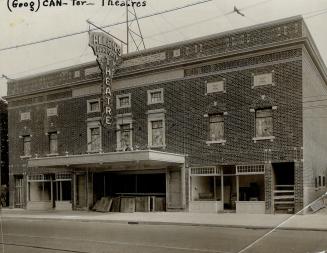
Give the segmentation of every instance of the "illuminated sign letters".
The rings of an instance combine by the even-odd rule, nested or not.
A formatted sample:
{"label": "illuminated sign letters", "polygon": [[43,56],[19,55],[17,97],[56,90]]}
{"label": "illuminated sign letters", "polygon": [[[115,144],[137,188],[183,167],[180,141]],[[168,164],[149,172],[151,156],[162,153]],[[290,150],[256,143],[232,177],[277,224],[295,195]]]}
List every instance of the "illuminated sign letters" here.
{"label": "illuminated sign letters", "polygon": [[101,106],[102,110],[102,126],[109,127],[112,123],[112,100],[112,83],[113,75],[118,64],[121,54],[121,47],[108,35],[104,33],[100,32],[90,32],[90,36],[89,45],[93,49],[94,53],[97,57],[97,61],[99,65],[102,72],[103,79],[102,88]]}

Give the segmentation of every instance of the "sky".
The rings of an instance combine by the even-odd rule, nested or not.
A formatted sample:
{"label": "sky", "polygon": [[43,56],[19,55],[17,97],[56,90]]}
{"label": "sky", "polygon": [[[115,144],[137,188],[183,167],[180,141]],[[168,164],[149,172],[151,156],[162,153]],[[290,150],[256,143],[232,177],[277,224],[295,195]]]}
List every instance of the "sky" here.
{"label": "sky", "polygon": [[[12,6],[13,0],[0,0],[0,96],[6,96],[7,92],[6,78],[1,78],[2,74],[13,79],[96,60],[88,43],[88,33],[68,37],[28,46],[4,50],[1,49],[82,31],[86,31],[90,28],[87,19],[99,26],[112,24],[126,20],[126,8],[118,6],[102,6],[102,0],[87,0],[94,5],[78,6],[72,6],[74,0],[62,0],[69,4],[61,7],[41,7],[37,12],[33,12],[28,8],[13,8],[11,13],[6,5]],[[327,0],[216,0],[211,1],[164,14],[142,19],[139,21],[146,48],[158,46],[253,25],[302,14],[323,59],[327,64],[327,34],[325,25],[327,24]],[[202,0],[146,0],[146,6],[135,8],[138,18],[149,14],[171,9],[200,1]],[[109,27],[107,31],[126,42],[126,24]],[[235,6],[246,16],[244,17],[232,12]],[[14,0],[20,3],[29,3],[36,0]],[[134,22],[133,26],[135,30],[137,24]],[[131,51],[135,50],[132,46]]]}

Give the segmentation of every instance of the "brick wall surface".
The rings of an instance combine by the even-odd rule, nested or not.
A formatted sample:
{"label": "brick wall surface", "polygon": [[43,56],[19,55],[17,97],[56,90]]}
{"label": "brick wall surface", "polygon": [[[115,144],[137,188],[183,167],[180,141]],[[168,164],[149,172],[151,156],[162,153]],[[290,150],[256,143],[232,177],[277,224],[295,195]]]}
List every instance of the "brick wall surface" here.
{"label": "brick wall surface", "polygon": [[[131,108],[119,109],[114,109],[114,114],[132,113],[133,122],[133,145],[137,145],[141,149],[146,149],[148,144],[147,135],[148,110],[165,109],[166,147],[157,150],[188,155],[187,160],[187,166],[226,164],[261,163],[271,160],[286,161],[294,159],[294,147],[299,148],[303,146],[302,125],[302,72],[301,49],[292,49],[239,60],[234,60],[217,63],[212,63],[201,66],[188,67],[185,72],[186,78],[178,80],[159,83],[115,92],[114,96],[126,93],[131,93]],[[46,133],[53,131],[58,131],[58,151],[60,155],[65,155],[66,150],[69,154],[85,154],[87,150],[87,118],[100,117],[100,113],[87,114],[87,100],[100,97],[96,95],[73,98],[69,90],[63,90],[53,94],[45,94],[37,98],[25,99],[25,104],[20,101],[13,102],[9,111],[10,164],[12,174],[23,174],[27,172],[26,159],[19,158],[23,153],[23,144],[20,136],[32,134],[32,156],[45,157],[49,151],[49,141]],[[273,134],[275,138],[272,142],[268,140],[254,142],[251,138],[255,137],[255,113],[250,110],[269,106],[276,106],[277,110],[273,110]],[[208,137],[208,118],[204,115],[217,112],[228,112],[224,117],[225,138],[227,143],[207,145]],[[116,148],[116,127],[115,122],[110,129],[102,129],[102,144],[104,152],[114,152]],[[253,82],[252,74],[272,72],[275,86],[270,85],[252,88]],[[163,88],[164,92],[164,104],[147,105],[147,90]],[[226,92],[205,95],[206,91],[206,81],[226,80]],[[58,116],[46,117],[46,108],[58,106]],[[20,121],[20,112],[31,111],[31,120]],[[52,169],[34,168],[27,173],[43,173]],[[301,187],[301,173],[297,172],[296,184]],[[283,157],[274,156],[274,152],[282,151]],[[267,157],[265,153],[269,149],[272,153]],[[269,202],[265,209],[270,210]],[[266,184],[271,183],[266,178]],[[272,193],[266,192],[266,196]],[[299,209],[301,205],[298,199]]]}

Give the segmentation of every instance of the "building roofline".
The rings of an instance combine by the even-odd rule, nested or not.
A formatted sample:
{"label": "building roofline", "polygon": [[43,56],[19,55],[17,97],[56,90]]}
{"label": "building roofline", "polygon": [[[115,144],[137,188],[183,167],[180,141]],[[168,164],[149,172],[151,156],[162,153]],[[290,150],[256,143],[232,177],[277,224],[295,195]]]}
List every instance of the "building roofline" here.
{"label": "building roofline", "polygon": [[282,23],[293,21],[303,20],[303,16],[302,15],[299,15],[290,17],[287,18],[279,19],[254,25],[225,31],[217,33],[204,36],[198,37],[192,39],[186,40],[181,41],[155,47],[143,50],[136,52],[129,53],[128,55],[125,55],[125,57],[130,56],[134,56],[142,54],[149,53],[153,51],[157,51],[168,48],[180,46],[186,44],[193,43],[205,40],[214,39],[227,35],[240,32],[254,29],[263,28],[268,26],[275,25]]}
{"label": "building roofline", "polygon": [[[276,25],[281,23],[293,21],[304,20],[301,15],[285,18],[262,23],[256,25],[248,26],[231,30],[224,31],[219,33],[212,34],[195,38],[189,40],[185,40],[176,42],[147,49],[136,52],[132,52],[128,54],[123,54],[123,58],[133,57],[135,56],[147,54],[149,53],[171,48],[202,41],[222,37],[226,35],[240,32],[250,30],[267,27],[276,24]],[[13,82],[30,79],[50,74],[67,70],[71,70],[75,68],[77,69],[83,67],[96,65],[96,60],[91,61],[75,65],[71,65],[66,67],[60,68],[53,70],[46,71],[20,77],[7,82],[9,84]]]}

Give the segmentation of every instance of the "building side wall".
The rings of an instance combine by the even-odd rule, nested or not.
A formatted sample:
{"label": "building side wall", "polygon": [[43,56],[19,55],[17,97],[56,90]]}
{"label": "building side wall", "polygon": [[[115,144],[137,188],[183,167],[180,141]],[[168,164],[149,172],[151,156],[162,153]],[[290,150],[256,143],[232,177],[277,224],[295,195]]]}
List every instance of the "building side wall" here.
{"label": "building side wall", "polygon": [[307,204],[314,200],[326,191],[326,187],[315,187],[315,179],[320,176],[326,176],[327,162],[326,156],[327,142],[327,134],[326,130],[327,124],[327,114],[326,110],[327,106],[327,102],[326,98],[327,94],[327,87],[311,58],[304,48],[303,65],[303,141],[304,145],[303,156],[304,160],[303,164],[304,168],[303,173],[304,195],[304,202]]}

